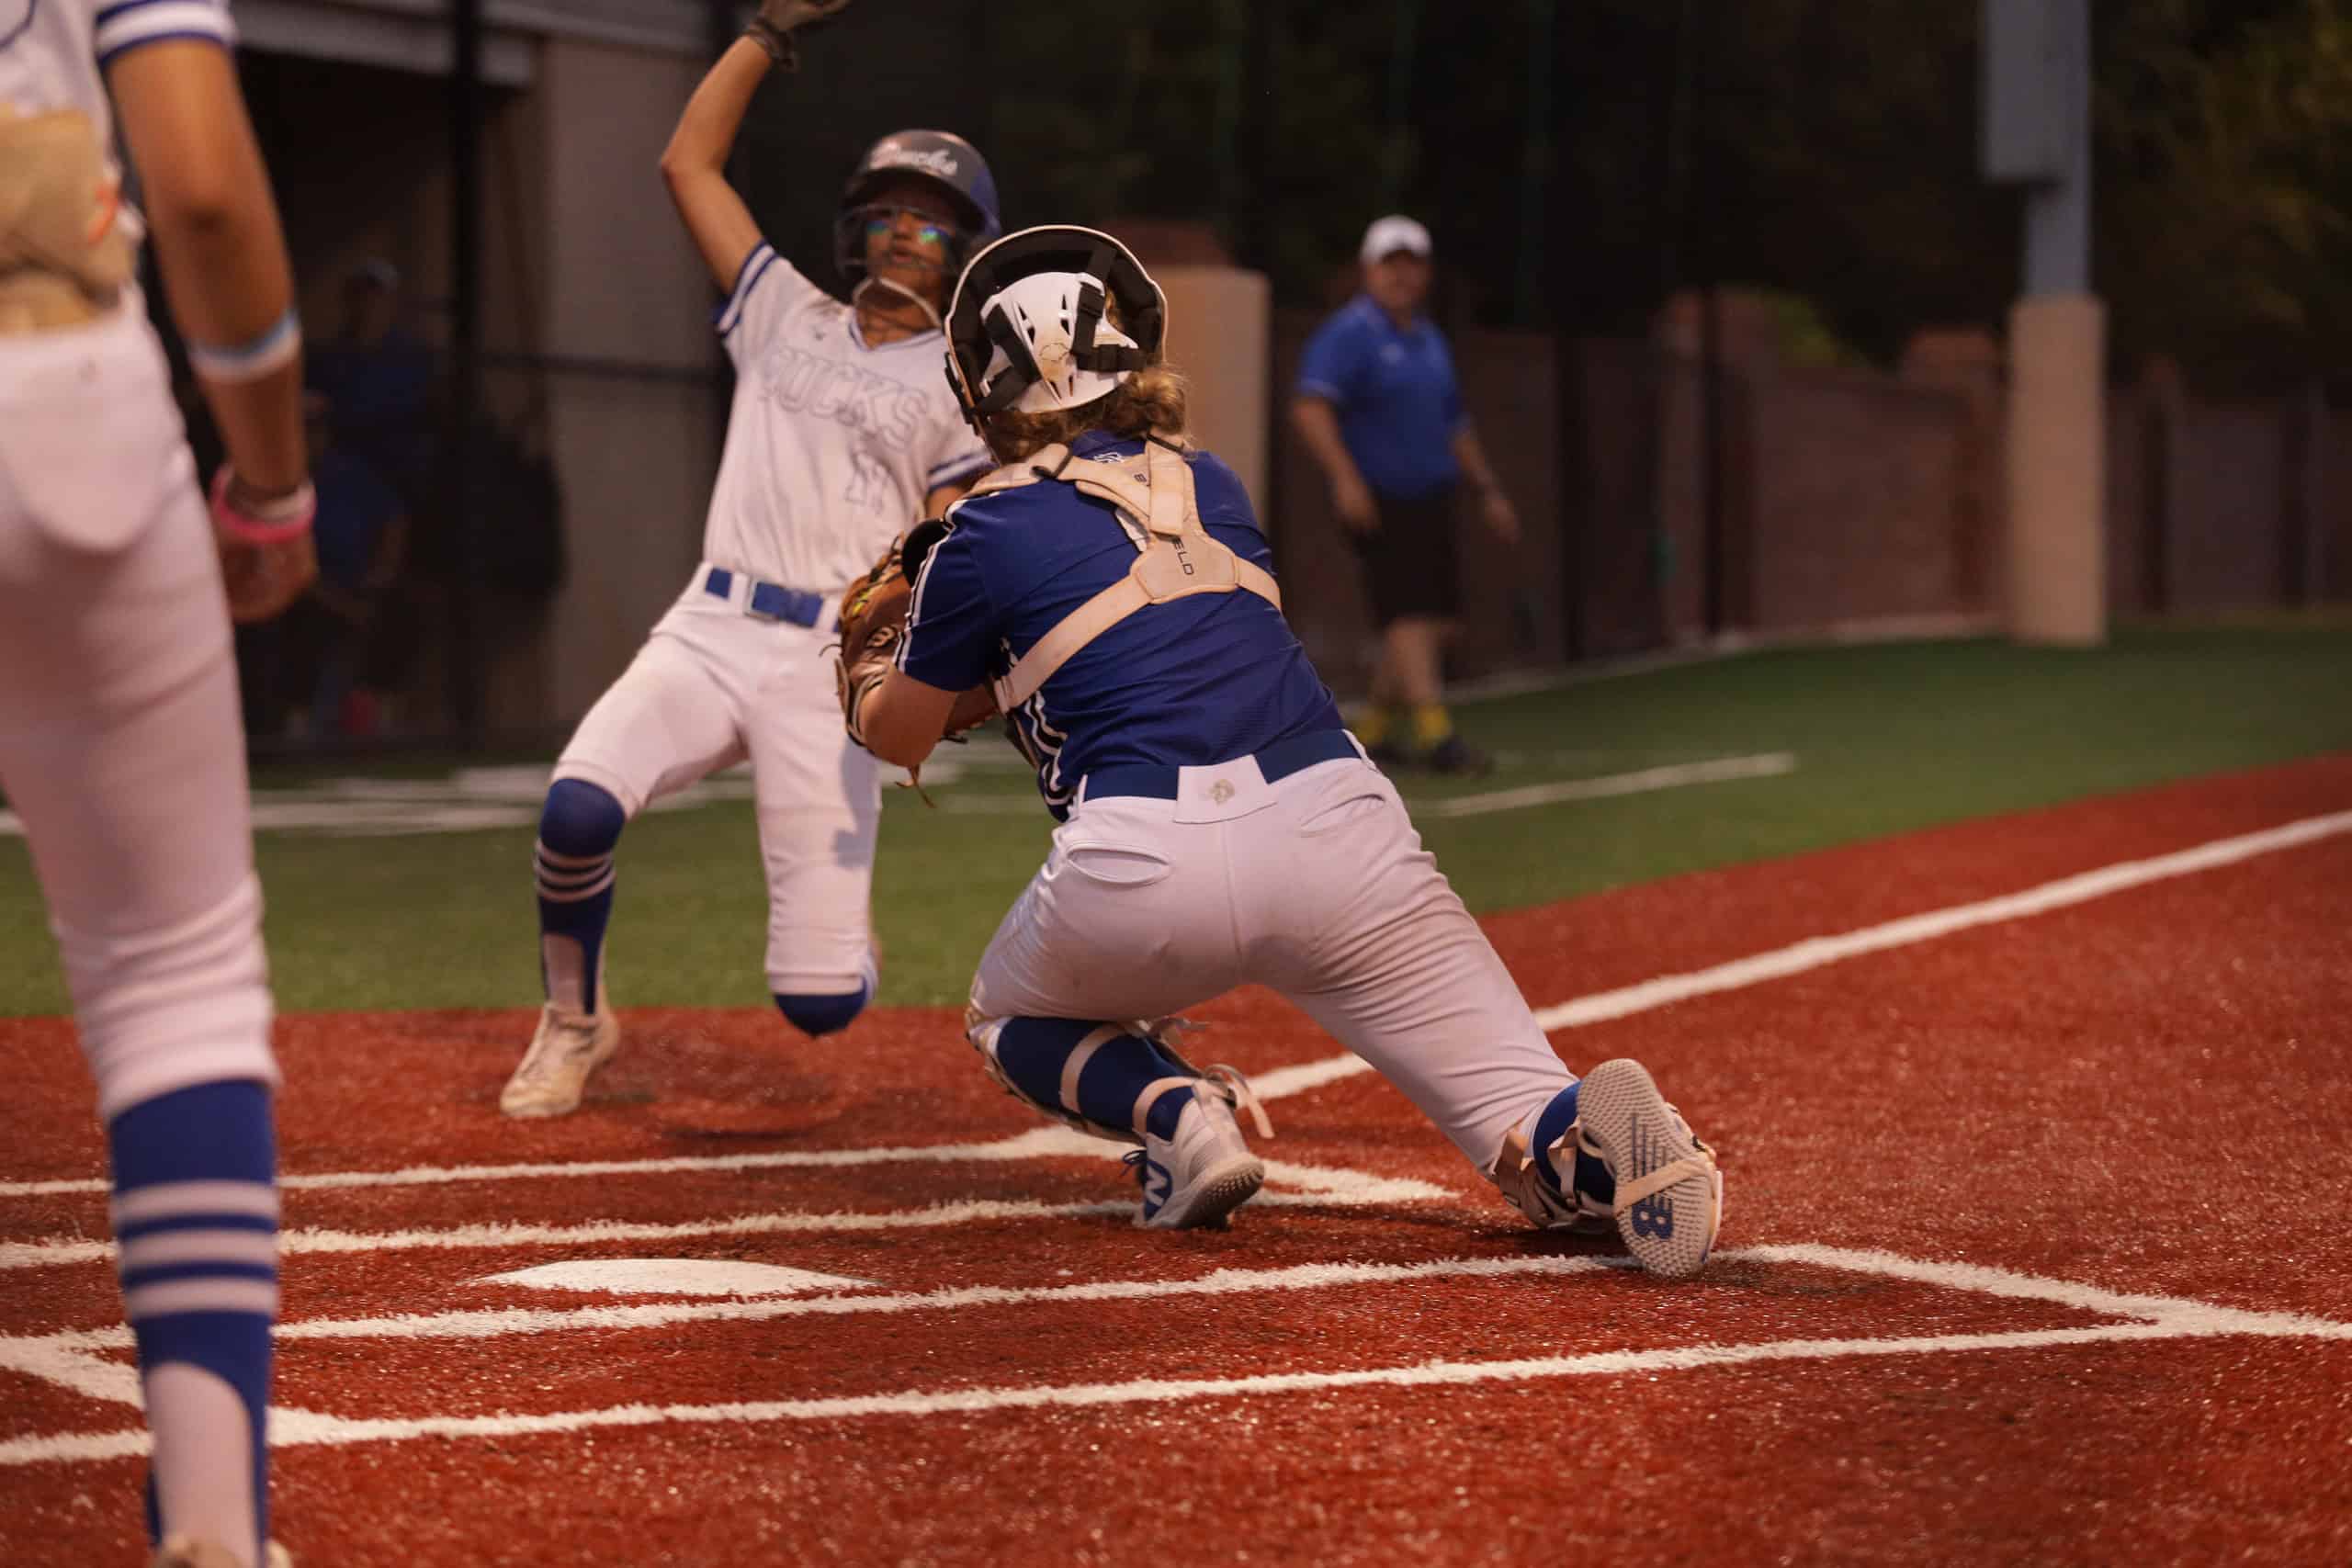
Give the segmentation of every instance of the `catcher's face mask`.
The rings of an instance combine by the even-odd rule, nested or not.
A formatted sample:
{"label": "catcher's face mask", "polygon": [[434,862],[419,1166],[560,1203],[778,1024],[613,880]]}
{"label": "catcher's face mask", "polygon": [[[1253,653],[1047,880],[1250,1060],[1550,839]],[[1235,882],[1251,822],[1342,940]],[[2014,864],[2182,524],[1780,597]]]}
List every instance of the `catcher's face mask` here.
{"label": "catcher's face mask", "polygon": [[[967,418],[977,425],[1005,411],[1040,412],[1080,406],[1105,395],[1136,371],[1159,363],[1165,335],[1166,297],[1131,253],[1108,234],[1071,225],[1025,230],[1001,239],[975,255],[959,279],[946,315],[947,377]],[[1110,325],[1105,313],[1114,302],[1123,329]]]}

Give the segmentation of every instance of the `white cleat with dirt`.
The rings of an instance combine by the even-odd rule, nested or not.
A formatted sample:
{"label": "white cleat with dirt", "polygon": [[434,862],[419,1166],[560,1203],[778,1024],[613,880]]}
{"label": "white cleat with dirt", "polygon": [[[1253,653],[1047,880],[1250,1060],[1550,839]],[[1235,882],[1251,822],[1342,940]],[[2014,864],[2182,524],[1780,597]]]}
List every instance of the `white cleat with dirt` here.
{"label": "white cleat with dirt", "polygon": [[1228,1101],[1205,1080],[1192,1090],[1192,1102],[1182,1110],[1170,1139],[1146,1134],[1143,1148],[1126,1156],[1136,1166],[1143,1197],[1137,1225],[1148,1228],[1198,1228],[1222,1225],[1230,1213],[1257,1194],[1266,1177],[1263,1162],[1248,1149]]}
{"label": "white cleat with dirt", "polygon": [[526,1054],[505,1084],[500,1099],[500,1111],[512,1119],[540,1119],[568,1114],[579,1108],[588,1077],[617,1052],[620,1043],[619,1025],[600,984],[595,1014],[586,1016],[549,1002],[544,1005],[539,1024]]}

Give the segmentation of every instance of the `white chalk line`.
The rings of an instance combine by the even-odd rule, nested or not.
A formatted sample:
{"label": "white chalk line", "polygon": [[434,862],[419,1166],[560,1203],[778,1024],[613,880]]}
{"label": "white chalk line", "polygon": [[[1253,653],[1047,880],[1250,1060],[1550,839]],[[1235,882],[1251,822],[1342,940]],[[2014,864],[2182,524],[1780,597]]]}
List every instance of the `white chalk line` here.
{"label": "white chalk line", "polygon": [[[724,1172],[792,1168],[843,1168],[883,1164],[1001,1162],[1087,1156],[1118,1158],[1125,1147],[1055,1124],[989,1142],[761,1152],[725,1156],[407,1168],[390,1170],[282,1174],[277,1184],[289,1191],[442,1185],[524,1179]],[[1278,1099],[1358,1071],[1351,1055],[1278,1070],[1250,1080],[1261,1099]],[[107,1192],[107,1183],[95,1178],[0,1184],[0,1198]],[[1303,1173],[1314,1168],[1290,1167]]]}
{"label": "white chalk line", "polygon": [[1455,818],[1573,802],[1622,796],[1705,784],[1781,776],[1795,772],[1799,761],[1792,753],[1777,752],[1652,767],[1620,774],[1408,802],[1413,817]]}
{"label": "white chalk line", "polygon": [[[1136,1208],[1133,1201],[1044,1202],[1030,1201],[959,1200],[910,1210],[759,1213],[719,1219],[671,1223],[593,1220],[566,1225],[496,1223],[386,1232],[294,1229],[280,1234],[280,1255],[334,1255],[426,1249],[507,1249],[529,1247],[590,1246],[722,1236],[797,1234],[853,1234],[1129,1213]],[[1269,1160],[1265,1165],[1270,1188],[1254,1200],[1255,1206],[1377,1206],[1431,1201],[1451,1196],[1447,1190],[1427,1182]],[[0,1244],[0,1271],[72,1265],[115,1258],[116,1245],[106,1239],[52,1238],[29,1243]],[[1069,1133],[1079,1147],[1057,1152],[1117,1157],[1123,1146]]]}
{"label": "white chalk line", "polygon": [[[344,1319],[309,1319],[281,1324],[275,1332],[279,1340],[396,1338],[404,1339],[470,1339],[563,1332],[646,1329],[704,1322],[759,1322],[794,1316],[853,1316],[1021,1304],[1114,1302],[1317,1290],[1441,1279],[1574,1274],[1633,1267],[1629,1258],[1541,1255],[1519,1258],[1449,1258],[1408,1264],[1317,1263],[1261,1269],[1222,1269],[1194,1278],[1090,1281],[1053,1286],[959,1286],[922,1292],[841,1292],[788,1296],[535,1308],[491,1309]],[[79,1357],[132,1347],[130,1329],[119,1325],[18,1338],[0,1337],[0,1365],[21,1364],[55,1352]],[[122,1363],[91,1361],[109,1371],[129,1371]],[[122,1403],[137,1403],[135,1386]]]}
{"label": "white chalk line", "polygon": [[[923,1417],[1040,1408],[1085,1408],[1377,1387],[1424,1387],[1688,1371],[1776,1361],[1981,1352],[2232,1336],[2352,1340],[2352,1325],[2294,1314],[2252,1312],[2182,1298],[2131,1294],[1981,1266],[1917,1260],[1879,1252],[1803,1245],[1758,1247],[1722,1254],[1719,1260],[1838,1269],[2129,1318],[2125,1323],[1995,1333],[1777,1341],[1613,1350],[1555,1357],[1482,1361],[1430,1360],[1380,1368],[1182,1380],[1141,1379],[1110,1383],[1020,1386],[694,1405],[643,1404],[532,1415],[360,1419],[288,1408],[272,1410],[272,1446],[349,1445],[445,1438],[500,1438],[619,1427],[723,1423],[759,1425],[891,1416]],[[1294,1290],[1436,1274],[1588,1273],[1616,1266],[1600,1258],[1453,1260],[1412,1266],[1327,1265],[1260,1271],[1227,1270],[1195,1280],[1047,1288],[1079,1300],[1131,1299],[1185,1291]],[[146,1434],[136,1429],[96,1434],[32,1437],[0,1442],[0,1466],[110,1460],[146,1452]],[[88,1353],[58,1337],[40,1342],[0,1342],[0,1362],[44,1374]],[[718,1310],[730,1304],[764,1317],[856,1297],[784,1303],[707,1303],[604,1312]],[[953,1292],[933,1292],[889,1310],[919,1310]],[[1033,1292],[996,1292],[1004,1300],[1046,1299]],[[288,1338],[303,1337],[299,1323],[280,1330]]]}
{"label": "white chalk line", "polygon": [[[1534,1018],[1546,1032],[1622,1018],[1696,997],[1750,987],[1855,957],[2075,905],[2159,881],[2216,868],[2352,830],[2352,810],[2316,817],[2160,856],[2114,864],[2012,894],[1797,943],[1697,971],[1659,977],[1539,1010]],[[279,1179],[288,1190],[391,1187],[465,1182],[854,1166],[902,1162],[956,1162],[1031,1158],[1080,1152],[1099,1142],[1060,1127],[1046,1127],[989,1143],[759,1153],[645,1159],[406,1168],[399,1170],[289,1174]],[[1370,1065],[1351,1053],[1255,1076],[1250,1081],[1262,1100],[1281,1100],[1370,1071]],[[0,1198],[103,1193],[108,1189],[100,1178],[0,1183]]]}
{"label": "white chalk line", "polygon": [[2176,852],[2113,864],[1997,897],[1917,915],[1830,937],[1809,939],[1775,951],[1690,973],[1667,976],[1539,1010],[1537,1020],[1546,1032],[1624,1017],[1695,997],[1753,986],[1872,953],[1924,942],[1971,929],[2043,914],[2154,883],[2226,866],[2352,830],[2352,810],[2305,818],[2273,829],[2211,841]]}

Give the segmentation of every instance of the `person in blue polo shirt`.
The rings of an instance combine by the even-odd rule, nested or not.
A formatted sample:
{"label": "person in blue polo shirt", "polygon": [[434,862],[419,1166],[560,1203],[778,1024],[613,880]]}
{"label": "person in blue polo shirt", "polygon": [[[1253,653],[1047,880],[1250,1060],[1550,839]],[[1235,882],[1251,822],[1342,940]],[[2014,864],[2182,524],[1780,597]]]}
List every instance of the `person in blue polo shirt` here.
{"label": "person in blue polo shirt", "polygon": [[1265,1179],[1234,1117],[1245,1110],[1271,1132],[1248,1084],[1230,1068],[1195,1069],[1178,1051],[1179,1011],[1250,982],[1274,987],[1394,1082],[1520,1210],[1540,1225],[1613,1222],[1645,1268],[1675,1277],[1701,1267],[1716,1232],[1722,1186],[1713,1159],[1635,1061],[1609,1061],[1579,1081],[1554,1053],[1503,964],[1419,840],[1394,785],[1364,755],[1283,615],[1267,540],[1233,471],[1185,441],[1186,384],[1160,363],[1165,297],[1125,246],[1092,230],[1054,226],[1012,235],[978,254],[962,276],[947,314],[950,383],[1001,467],[902,543],[913,581],[903,627],[858,647],[839,682],[848,734],[887,762],[919,768],[974,687],[994,697],[1059,826],[1049,856],[981,956],[967,1009],[967,1036],[1012,1094],[1088,1133],[1133,1145],[1144,1226],[1176,1229],[1221,1224]]}
{"label": "person in blue polo shirt", "polygon": [[1422,310],[1431,276],[1428,230],[1408,216],[1390,215],[1370,224],[1360,248],[1364,289],[1321,325],[1306,346],[1297,378],[1292,422],[1330,484],[1333,510],[1361,555],[1382,644],[1368,709],[1357,728],[1376,760],[1459,773],[1484,773],[1488,761],[1457,735],[1442,699],[1442,654],[1461,610],[1453,525],[1456,491],[1464,476],[1478,496],[1483,521],[1507,542],[1518,538],[1519,521],[1465,414],[1446,341]]}

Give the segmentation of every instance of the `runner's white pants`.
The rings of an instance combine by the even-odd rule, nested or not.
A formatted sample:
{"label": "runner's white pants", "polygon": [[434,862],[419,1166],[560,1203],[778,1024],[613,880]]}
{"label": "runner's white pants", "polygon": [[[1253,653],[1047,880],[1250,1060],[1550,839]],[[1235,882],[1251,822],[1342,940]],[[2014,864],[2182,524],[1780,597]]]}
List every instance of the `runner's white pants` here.
{"label": "runner's white pants", "polygon": [[765,970],[772,992],[833,996],[857,989],[871,964],[870,887],[879,824],[881,763],[848,740],[842,725],[833,671],[835,603],[829,599],[816,628],[754,617],[704,592],[706,562],[622,676],[600,697],[563,751],[552,776],[585,779],[613,794],[631,819],[650,803],[748,759],[752,766],[759,838],[770,902]]}
{"label": "runner's white pants", "polygon": [[1392,784],[1360,758],[1321,762],[1269,784],[1248,759],[1180,772],[1180,799],[1083,795],[1055,836],[1049,858],[1003,919],[978,966],[971,1003],[978,1020],[1029,1016],[1113,1021],[1172,1015],[1246,983],[1261,983],[1284,995],[1405,1093],[1483,1174],[1493,1165],[1507,1134],[1575,1080],[1550,1045],[1498,957],[1421,843]]}
{"label": "runner's white pants", "polygon": [[135,302],[88,326],[0,338],[0,788],[25,826],[105,1117],[192,1084],[245,1077],[276,1083],[258,885],[254,874],[243,741],[229,626],[213,541],[160,348]]}

